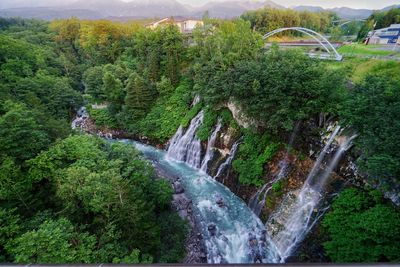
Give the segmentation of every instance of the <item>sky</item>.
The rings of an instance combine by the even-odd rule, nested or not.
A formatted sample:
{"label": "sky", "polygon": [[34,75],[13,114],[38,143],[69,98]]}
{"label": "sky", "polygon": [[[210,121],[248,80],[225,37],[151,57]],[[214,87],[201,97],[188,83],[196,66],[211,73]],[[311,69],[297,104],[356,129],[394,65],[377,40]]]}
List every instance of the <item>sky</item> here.
{"label": "sky", "polygon": [[[400,4],[400,0],[275,0],[271,0],[278,4],[288,7],[302,5],[321,6],[325,8],[340,7],[344,6],[346,7],[357,8],[376,9],[380,9],[392,5],[396,4]],[[178,0],[179,2],[196,6],[203,5],[211,0]],[[131,1],[129,0],[123,0],[126,1]]]}

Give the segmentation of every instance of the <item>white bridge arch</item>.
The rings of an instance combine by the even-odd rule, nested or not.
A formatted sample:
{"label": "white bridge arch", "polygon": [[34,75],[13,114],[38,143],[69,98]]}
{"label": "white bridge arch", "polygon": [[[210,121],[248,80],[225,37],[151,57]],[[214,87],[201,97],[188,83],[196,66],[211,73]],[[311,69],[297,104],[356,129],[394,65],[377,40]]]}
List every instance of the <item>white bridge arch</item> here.
{"label": "white bridge arch", "polygon": [[[328,54],[322,55],[318,55],[320,58],[327,59],[332,59],[340,61],[343,59],[343,56],[339,54],[337,50],[335,48],[324,36],[319,33],[309,29],[301,27],[287,27],[285,28],[280,28],[265,34],[263,37],[264,41],[265,40],[274,35],[281,32],[291,30],[297,31],[307,35],[311,37],[321,45],[327,53]],[[310,56],[315,57],[316,55],[314,54],[309,54]]]}

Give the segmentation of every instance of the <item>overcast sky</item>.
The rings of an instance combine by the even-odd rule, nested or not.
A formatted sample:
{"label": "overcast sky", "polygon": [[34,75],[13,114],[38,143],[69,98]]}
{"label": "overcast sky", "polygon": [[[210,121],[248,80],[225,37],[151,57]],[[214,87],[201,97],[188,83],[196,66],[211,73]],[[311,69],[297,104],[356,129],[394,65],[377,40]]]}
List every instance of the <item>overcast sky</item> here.
{"label": "overcast sky", "polygon": [[[400,4],[400,0],[276,0],[273,2],[287,7],[301,5],[306,5],[321,6],[327,8],[336,7],[340,7],[344,6],[354,8],[380,9],[387,6],[396,4]],[[177,0],[180,2],[187,4],[196,5],[196,6],[203,5],[211,0]],[[124,0],[129,1],[131,0]]]}

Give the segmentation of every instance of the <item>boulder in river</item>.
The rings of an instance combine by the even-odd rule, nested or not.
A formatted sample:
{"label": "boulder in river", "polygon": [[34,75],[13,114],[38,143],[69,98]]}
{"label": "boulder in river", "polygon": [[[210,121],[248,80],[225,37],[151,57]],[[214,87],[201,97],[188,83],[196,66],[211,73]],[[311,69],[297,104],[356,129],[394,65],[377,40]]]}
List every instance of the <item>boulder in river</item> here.
{"label": "boulder in river", "polygon": [[208,230],[211,236],[215,236],[217,232],[217,229],[215,224],[209,224],[208,226]]}
{"label": "boulder in river", "polygon": [[174,186],[175,194],[180,194],[184,193],[184,189],[181,183],[180,182],[176,182],[172,185]]}

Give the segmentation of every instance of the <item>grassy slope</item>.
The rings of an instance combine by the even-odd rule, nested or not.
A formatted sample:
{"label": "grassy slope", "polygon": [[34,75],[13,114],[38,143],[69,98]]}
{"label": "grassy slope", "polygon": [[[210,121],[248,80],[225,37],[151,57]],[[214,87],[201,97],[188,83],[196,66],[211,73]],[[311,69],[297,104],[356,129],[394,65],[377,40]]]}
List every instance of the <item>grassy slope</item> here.
{"label": "grassy slope", "polygon": [[381,50],[382,46],[376,45],[369,45],[367,46],[363,44],[348,44],[350,45],[345,45],[339,48],[338,51],[343,54],[347,55],[351,55],[358,56],[356,55],[363,56],[389,56],[397,54],[398,56],[399,52],[392,51],[390,48],[387,50]]}
{"label": "grassy slope", "polygon": [[330,68],[337,69],[346,68],[350,76],[350,80],[357,83],[361,81],[367,74],[374,73],[388,72],[394,74],[391,76],[400,78],[399,76],[400,70],[400,62],[392,60],[369,59],[363,58],[349,57],[345,57],[342,62],[328,62]]}

